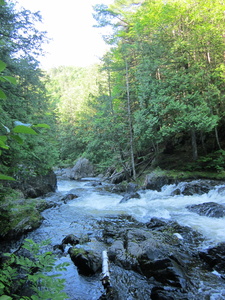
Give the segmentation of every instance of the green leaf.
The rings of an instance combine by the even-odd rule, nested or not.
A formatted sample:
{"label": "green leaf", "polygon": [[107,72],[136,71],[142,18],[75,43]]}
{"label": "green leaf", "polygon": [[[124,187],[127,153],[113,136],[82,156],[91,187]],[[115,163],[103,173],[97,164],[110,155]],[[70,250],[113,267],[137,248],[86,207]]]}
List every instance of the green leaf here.
{"label": "green leaf", "polygon": [[45,123],[41,124],[36,124],[31,127],[37,127],[46,128],[50,129],[50,126],[47,124],[43,124]]}
{"label": "green leaf", "polygon": [[7,98],[5,93],[0,89],[0,99],[4,99],[5,100]]}
{"label": "green leaf", "polygon": [[[14,181],[16,180],[12,177],[2,174],[0,174],[0,180],[9,180]],[[1,299],[1,298],[0,297],[0,299]]]}
{"label": "green leaf", "polygon": [[0,76],[0,81],[4,82],[8,82],[15,85],[17,84],[17,82],[15,78],[10,76]]}
{"label": "green leaf", "polygon": [[13,298],[9,296],[5,295],[2,295],[0,298],[0,300],[12,300]]}
{"label": "green leaf", "polygon": [[4,141],[0,140],[0,148],[7,149],[9,149],[9,146],[6,145]]}
{"label": "green leaf", "polygon": [[5,142],[7,141],[7,136],[3,135],[4,136],[0,136],[0,141]]}
{"label": "green leaf", "polygon": [[8,148],[10,147],[5,144],[7,140],[7,136],[0,136],[0,148],[6,149],[10,149]]}
{"label": "green leaf", "polygon": [[[6,64],[2,61],[0,59],[0,72],[1,72],[6,68]],[[3,3],[4,3],[4,2],[3,1]]]}
{"label": "green leaf", "polygon": [[31,128],[23,125],[20,125],[16,126],[14,129],[13,127],[13,132],[18,133],[22,133],[36,135],[38,134]]}
{"label": "green leaf", "polygon": [[0,5],[5,5],[5,1],[4,0],[0,0]]}
{"label": "green leaf", "polygon": [[23,144],[23,140],[20,136],[16,135],[11,135],[11,138],[18,142],[19,144]]}

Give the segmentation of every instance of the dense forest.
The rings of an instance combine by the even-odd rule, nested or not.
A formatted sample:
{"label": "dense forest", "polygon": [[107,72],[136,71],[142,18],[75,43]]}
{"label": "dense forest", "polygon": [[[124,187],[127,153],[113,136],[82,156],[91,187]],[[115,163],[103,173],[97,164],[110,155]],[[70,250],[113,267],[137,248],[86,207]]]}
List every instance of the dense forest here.
{"label": "dense forest", "polygon": [[137,165],[151,161],[164,168],[176,168],[186,170],[223,170],[224,166],[224,71],[224,3],[220,1],[127,1],[116,1],[109,7],[102,5],[95,6],[96,27],[109,27],[112,35],[104,36],[105,41],[112,46],[110,51],[103,56],[101,65],[87,69],[82,69],[62,67],[49,72],[48,88],[56,106],[59,133],[60,161],[71,162],[81,155],[88,157],[103,170],[110,165],[115,165],[132,173],[135,179]]}
{"label": "dense forest", "polygon": [[124,171],[135,180],[139,166],[161,167],[167,169],[223,171],[225,166],[224,132],[225,48],[224,17],[225,5],[223,1],[215,0],[211,1],[193,0],[184,1],[138,0],[116,0],[109,7],[101,4],[95,6],[93,12],[96,22],[95,27],[109,28],[110,34],[102,37],[111,47],[99,64],[84,68],[62,66],[45,72],[40,69],[38,58],[42,55],[42,44],[47,41],[46,33],[38,31],[34,25],[42,19],[38,13],[34,14],[26,10],[17,11],[12,3],[1,2],[0,10],[1,22],[0,30],[1,88],[0,100],[1,120],[0,126],[1,166],[0,173],[14,176],[19,172],[43,173],[54,166],[71,166],[80,157],[86,157],[94,163],[98,172],[104,172],[111,166]]}

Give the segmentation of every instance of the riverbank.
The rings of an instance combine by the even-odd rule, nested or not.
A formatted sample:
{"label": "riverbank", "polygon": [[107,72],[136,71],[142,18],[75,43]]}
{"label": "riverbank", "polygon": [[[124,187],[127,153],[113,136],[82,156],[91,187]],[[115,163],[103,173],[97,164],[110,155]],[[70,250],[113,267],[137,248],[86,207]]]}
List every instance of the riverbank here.
{"label": "riverbank", "polygon": [[0,205],[0,216],[1,220],[0,225],[0,237],[2,242],[5,241],[17,240],[18,239],[25,234],[37,228],[42,224],[43,218],[41,214],[44,210],[53,207],[58,204],[51,202],[45,200],[47,199],[35,198],[25,198],[22,192],[17,190],[10,189],[8,188],[6,193],[2,199]]}

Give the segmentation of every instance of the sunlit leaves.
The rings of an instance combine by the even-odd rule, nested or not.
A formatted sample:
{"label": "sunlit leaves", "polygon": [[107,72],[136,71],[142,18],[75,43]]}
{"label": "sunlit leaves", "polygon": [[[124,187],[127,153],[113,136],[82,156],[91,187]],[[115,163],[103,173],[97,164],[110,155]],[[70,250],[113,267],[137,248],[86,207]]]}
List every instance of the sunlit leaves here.
{"label": "sunlit leaves", "polygon": [[0,136],[0,148],[5,149],[9,149],[9,147],[6,143],[7,139],[7,136]]}
{"label": "sunlit leaves", "polygon": [[1,99],[5,100],[7,97],[5,93],[0,89],[0,99]]}
{"label": "sunlit leaves", "polygon": [[0,59],[0,72],[1,72],[6,68],[6,64],[2,61]]}
{"label": "sunlit leaves", "polygon": [[35,124],[31,127],[43,128],[50,129],[50,126],[47,124]]}

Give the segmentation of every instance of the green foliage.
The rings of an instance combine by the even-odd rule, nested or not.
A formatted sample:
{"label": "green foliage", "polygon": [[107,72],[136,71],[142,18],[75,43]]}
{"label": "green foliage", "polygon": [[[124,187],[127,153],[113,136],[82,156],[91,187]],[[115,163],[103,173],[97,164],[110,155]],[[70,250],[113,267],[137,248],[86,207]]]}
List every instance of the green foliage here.
{"label": "green foliage", "polygon": [[[0,148],[7,150],[11,148],[6,144],[6,141],[10,143],[10,139],[16,141],[18,144],[23,145],[24,143],[24,138],[22,139],[20,135],[16,135],[13,133],[22,134],[26,134],[37,135],[37,132],[30,127],[43,128],[49,128],[49,125],[45,124],[37,124],[33,126],[30,124],[24,124],[22,123],[17,121],[17,124],[22,124],[24,125],[18,125],[13,128],[11,132],[7,127],[3,125],[3,127],[7,129],[7,134],[5,135],[0,136]],[[30,167],[34,164],[34,158],[39,161],[41,161],[41,159],[36,155],[28,149],[28,154],[33,158],[32,162],[29,163]],[[0,180],[15,180],[15,179],[9,176],[3,175],[5,174],[0,174]],[[45,168],[43,165],[43,169],[49,170],[51,166],[51,161],[46,165],[45,163]],[[30,141],[27,141],[27,143],[25,143],[24,148],[29,146]],[[27,163],[29,162],[28,155],[27,156]],[[40,149],[37,154],[40,156]],[[38,150],[36,146],[36,150]],[[1,156],[1,151],[0,154]],[[39,168],[40,170],[40,165]]]}
{"label": "green foliage", "polygon": [[[13,84],[16,84],[17,82],[15,78],[10,76],[8,76],[0,75],[0,82],[5,82]],[[4,71],[6,68],[6,64],[2,61],[0,59],[0,73]],[[0,91],[0,99],[6,100],[7,98],[7,97],[3,90],[1,88]]]}
{"label": "green foliage", "polygon": [[223,150],[219,150],[205,156],[199,157],[198,162],[197,160],[197,165],[194,165],[193,168],[199,170],[197,169],[204,170],[208,170],[220,172],[225,170],[225,151]]}
{"label": "green foliage", "polygon": [[56,259],[50,251],[44,252],[40,250],[49,243],[49,241],[45,241],[40,244],[36,244],[33,240],[26,239],[23,246],[23,249],[27,250],[27,256],[18,256],[14,254],[4,254],[6,261],[1,267],[0,272],[0,299],[30,299],[34,300],[39,299],[56,299],[58,300],[67,298],[67,295],[62,291],[64,287],[64,280],[56,277],[61,275],[49,274],[54,271],[59,271],[66,270],[67,263],[63,263],[55,266]]}

